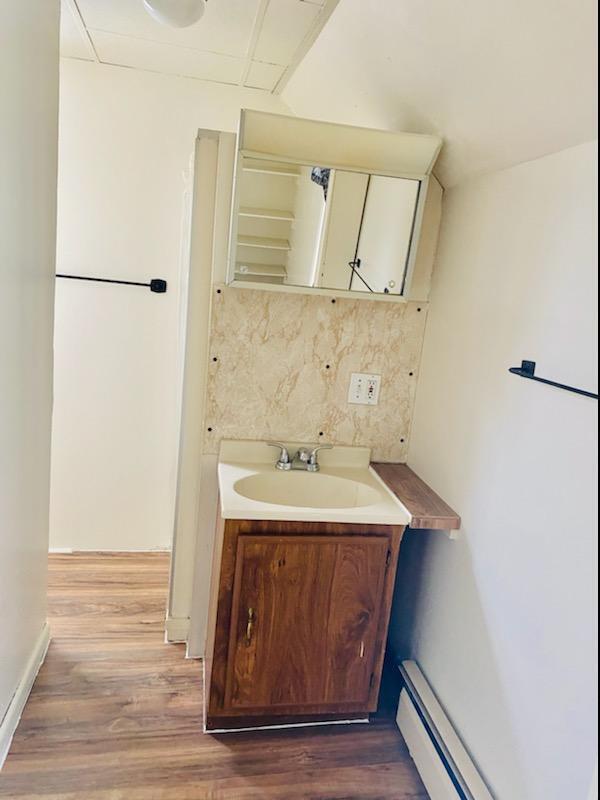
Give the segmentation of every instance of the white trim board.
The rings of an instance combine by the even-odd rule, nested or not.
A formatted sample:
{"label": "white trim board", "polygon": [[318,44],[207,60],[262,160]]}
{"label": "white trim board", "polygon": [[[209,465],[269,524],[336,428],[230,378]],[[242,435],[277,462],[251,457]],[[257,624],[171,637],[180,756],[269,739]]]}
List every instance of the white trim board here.
{"label": "white trim board", "polygon": [[165,643],[186,643],[188,639],[190,623],[190,617],[177,617],[167,616],[165,623]]}
{"label": "white trim board", "polygon": [[20,681],[0,725],[0,770],[8,754],[13,737],[18,725],[24,708],[40,668],[44,661],[50,641],[50,632],[48,623],[45,623],[33,647]]}
{"label": "white trim board", "polygon": [[280,724],[269,724],[236,728],[212,729],[208,730],[204,726],[203,732],[210,735],[219,734],[235,733],[252,731],[275,730],[280,730],[297,728],[327,726],[336,725],[365,724],[370,724],[369,718],[361,718],[359,719],[333,720],[315,721],[311,722]]}
{"label": "white trim board", "polygon": [[429,737],[406,690],[402,689],[400,696],[396,721],[431,800],[459,800],[456,790]]}
{"label": "white trim board", "polygon": [[75,554],[117,554],[121,553],[128,554],[142,554],[169,553],[172,551],[170,546],[165,545],[152,548],[136,549],[104,549],[92,548],[88,549],[76,548],[49,548],[49,554],[64,554],[68,555]]}
{"label": "white trim board", "polygon": [[399,667],[406,687],[402,689],[396,720],[431,800],[494,800],[476,767],[416,662],[404,660]]}
{"label": "white trim board", "polygon": [[596,762],[592,779],[589,793],[588,800],[598,800],[598,766]]}

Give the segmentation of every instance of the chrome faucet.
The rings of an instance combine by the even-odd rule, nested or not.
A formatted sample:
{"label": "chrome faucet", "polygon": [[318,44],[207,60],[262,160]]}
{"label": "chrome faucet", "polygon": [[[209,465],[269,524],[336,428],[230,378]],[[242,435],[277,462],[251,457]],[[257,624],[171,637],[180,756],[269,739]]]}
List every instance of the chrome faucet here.
{"label": "chrome faucet", "polygon": [[275,464],[276,468],[283,471],[296,470],[304,470],[310,472],[318,472],[320,468],[317,455],[320,450],[327,449],[332,449],[332,445],[327,444],[314,447],[300,447],[293,457],[291,457],[287,446],[279,442],[268,442],[267,445],[280,448],[280,454],[278,459]]}

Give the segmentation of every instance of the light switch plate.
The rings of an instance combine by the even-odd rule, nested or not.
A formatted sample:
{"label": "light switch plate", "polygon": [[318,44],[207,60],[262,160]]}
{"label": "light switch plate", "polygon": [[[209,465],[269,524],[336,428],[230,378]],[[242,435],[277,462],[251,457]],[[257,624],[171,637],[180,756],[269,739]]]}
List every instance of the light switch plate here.
{"label": "light switch plate", "polygon": [[348,403],[353,404],[374,405],[378,404],[381,380],[381,376],[376,374],[360,373],[352,373],[350,379],[350,383],[348,395]]}

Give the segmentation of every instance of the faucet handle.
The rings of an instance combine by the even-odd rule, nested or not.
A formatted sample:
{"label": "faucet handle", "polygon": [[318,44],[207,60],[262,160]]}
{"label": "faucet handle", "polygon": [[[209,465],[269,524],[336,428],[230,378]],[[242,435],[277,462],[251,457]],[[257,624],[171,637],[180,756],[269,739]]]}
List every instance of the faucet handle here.
{"label": "faucet handle", "polygon": [[324,444],[313,447],[308,458],[307,467],[308,471],[318,471],[320,468],[318,461],[317,454],[320,450],[328,450],[333,448],[333,445],[329,444]]}
{"label": "faucet handle", "polygon": [[282,443],[273,441],[265,443],[269,446],[280,448],[280,454],[278,459],[276,463],[276,468],[286,470],[291,468],[291,461],[289,453],[287,446]]}

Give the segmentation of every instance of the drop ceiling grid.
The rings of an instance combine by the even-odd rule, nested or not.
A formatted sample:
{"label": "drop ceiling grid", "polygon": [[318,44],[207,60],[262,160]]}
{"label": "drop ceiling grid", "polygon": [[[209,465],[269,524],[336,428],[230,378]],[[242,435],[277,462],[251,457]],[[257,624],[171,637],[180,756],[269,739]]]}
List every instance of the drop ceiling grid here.
{"label": "drop ceiling grid", "polygon": [[175,29],[156,23],[144,9],[142,0],[62,0],[61,52],[64,56],[229,84],[240,85],[270,92],[275,90],[284,75],[288,77],[301,58],[303,46],[322,26],[339,0],[209,0],[204,16],[196,25],[183,29]]}

